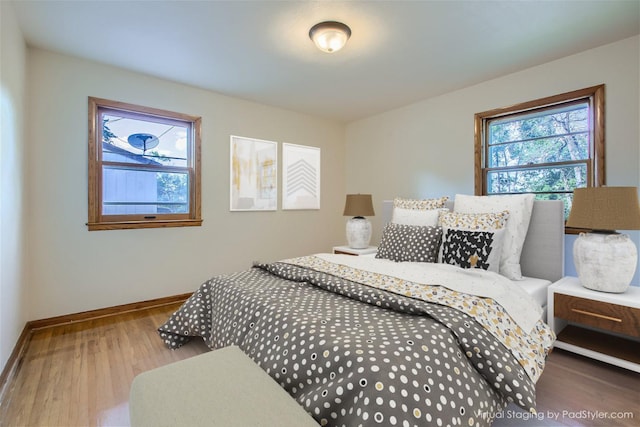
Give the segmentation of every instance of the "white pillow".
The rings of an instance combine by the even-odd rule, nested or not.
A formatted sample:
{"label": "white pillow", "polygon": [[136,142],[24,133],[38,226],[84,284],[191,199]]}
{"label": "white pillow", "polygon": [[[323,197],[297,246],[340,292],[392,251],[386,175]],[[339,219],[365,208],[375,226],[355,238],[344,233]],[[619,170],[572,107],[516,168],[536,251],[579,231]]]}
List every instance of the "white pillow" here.
{"label": "white pillow", "polygon": [[437,226],[439,215],[442,209],[425,210],[409,209],[394,207],[393,210],[391,222],[395,224],[418,226]]}
{"label": "white pillow", "polygon": [[415,199],[395,198],[394,202],[391,222],[395,224],[418,226],[437,226],[439,215],[441,211],[448,211],[444,206],[449,197],[445,196],[437,199],[422,199],[424,200]]}
{"label": "white pillow", "polygon": [[512,280],[522,280],[520,257],[530,221],[535,195],[531,194],[484,196],[457,195],[455,196],[454,211],[464,213],[477,213],[500,212],[508,209],[509,213],[502,249],[502,254],[500,262],[499,273]]}

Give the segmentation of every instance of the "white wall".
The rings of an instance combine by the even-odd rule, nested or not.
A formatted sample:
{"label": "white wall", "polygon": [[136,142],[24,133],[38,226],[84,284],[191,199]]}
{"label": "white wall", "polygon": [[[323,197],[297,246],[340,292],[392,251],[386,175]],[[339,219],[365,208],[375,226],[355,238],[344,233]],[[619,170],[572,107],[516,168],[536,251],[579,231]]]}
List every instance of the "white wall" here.
{"label": "white wall", "polygon": [[[344,219],[341,214],[344,202],[344,125],[322,119],[224,96],[215,93],[37,49],[28,49],[28,145],[30,256],[29,319],[37,319],[190,292],[212,275],[246,269],[255,261],[269,261],[311,253],[330,251],[331,247],[344,241]],[[92,96],[195,115],[202,116],[202,227],[87,232],[87,96]],[[321,209],[308,211],[229,212],[229,135],[236,135],[320,147],[322,159]]]}
{"label": "white wall", "polygon": [[5,365],[28,318],[25,302],[26,293],[24,272],[25,258],[25,203],[23,195],[25,190],[24,169],[24,145],[23,133],[25,90],[26,48],[21,32],[18,27],[11,3],[0,2],[1,31],[0,60],[0,372]]}
{"label": "white wall", "polygon": [[[608,185],[640,186],[640,180],[640,101],[640,37],[637,36],[614,43],[414,104],[348,124],[346,136],[346,180],[348,192],[371,192],[377,204],[396,196],[413,197],[430,197],[460,193],[474,194],[474,114],[480,112],[604,83],[606,100],[606,181]],[[567,273],[574,271],[571,256],[571,240],[567,238]],[[376,217],[374,221],[374,240],[378,241],[382,228],[380,218]],[[631,232],[632,236],[638,245],[638,232]],[[633,283],[638,283],[637,273]]]}
{"label": "white wall", "polygon": [[[381,201],[395,196],[420,197],[473,192],[473,113],[602,83],[606,84],[607,181],[611,185],[640,185],[639,37],[629,39],[349,124],[346,128],[341,124],[225,96],[78,59],[36,49],[26,50],[9,5],[2,2],[2,142],[0,154],[2,202],[0,206],[2,242],[0,361],[4,364],[25,321],[189,292],[211,275],[247,268],[253,260],[267,261],[326,250],[344,242],[344,219],[341,215],[345,192],[372,193],[378,210]],[[87,96],[93,96],[203,116],[203,227],[88,232],[85,225],[87,218]],[[229,212],[229,134],[322,147],[322,209],[317,211]],[[373,217],[376,241],[380,236],[380,215]],[[29,303],[23,301],[28,291]]]}

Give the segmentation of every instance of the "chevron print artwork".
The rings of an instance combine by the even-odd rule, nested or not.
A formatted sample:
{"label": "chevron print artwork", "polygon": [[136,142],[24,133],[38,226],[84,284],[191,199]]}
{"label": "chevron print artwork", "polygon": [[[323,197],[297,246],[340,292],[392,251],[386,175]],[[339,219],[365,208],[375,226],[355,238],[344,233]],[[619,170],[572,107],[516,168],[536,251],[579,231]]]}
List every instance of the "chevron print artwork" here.
{"label": "chevron print artwork", "polygon": [[286,210],[289,209],[320,209],[320,148],[283,143],[283,167],[282,208]]}
{"label": "chevron print artwork", "polygon": [[316,187],[317,175],[315,168],[304,159],[300,159],[287,167],[288,184],[287,195],[292,195],[296,192],[306,192],[315,198],[317,195]]}

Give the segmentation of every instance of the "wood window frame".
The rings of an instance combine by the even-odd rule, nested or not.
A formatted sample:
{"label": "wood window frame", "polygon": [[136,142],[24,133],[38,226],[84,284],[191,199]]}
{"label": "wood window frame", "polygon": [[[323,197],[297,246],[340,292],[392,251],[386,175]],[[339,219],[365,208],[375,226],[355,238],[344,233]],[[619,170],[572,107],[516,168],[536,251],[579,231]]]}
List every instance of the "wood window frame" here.
{"label": "wood window frame", "polygon": [[[88,97],[88,219],[87,226],[89,231],[104,230],[200,226],[202,222],[201,211],[201,117],[153,108],[93,97]],[[102,191],[103,187],[102,170],[102,124],[99,118],[100,110],[104,108],[123,111],[130,113],[138,113],[144,116],[153,116],[170,120],[175,120],[185,123],[190,123],[191,137],[187,166],[189,177],[189,212],[182,214],[163,214],[145,215],[141,214],[121,215],[105,215],[102,211]]]}
{"label": "wood window frame", "polygon": [[474,195],[486,195],[487,178],[486,157],[486,132],[485,125],[488,120],[515,114],[526,113],[535,110],[540,110],[582,100],[588,100],[593,110],[591,115],[593,136],[587,166],[587,187],[605,185],[605,84],[599,85],[548,97],[538,99],[506,107],[491,110],[475,114],[474,119]]}
{"label": "wood window frame", "polygon": [[485,150],[485,124],[487,120],[514,114],[525,113],[533,110],[547,108],[579,100],[590,99],[593,107],[593,117],[595,121],[593,125],[593,146],[589,161],[590,165],[589,182],[588,186],[602,186],[605,182],[604,136],[605,132],[604,99],[604,84],[518,104],[512,106],[495,109],[475,114],[474,119],[474,146],[475,168],[474,178],[475,184],[474,190],[476,195],[486,195]]}

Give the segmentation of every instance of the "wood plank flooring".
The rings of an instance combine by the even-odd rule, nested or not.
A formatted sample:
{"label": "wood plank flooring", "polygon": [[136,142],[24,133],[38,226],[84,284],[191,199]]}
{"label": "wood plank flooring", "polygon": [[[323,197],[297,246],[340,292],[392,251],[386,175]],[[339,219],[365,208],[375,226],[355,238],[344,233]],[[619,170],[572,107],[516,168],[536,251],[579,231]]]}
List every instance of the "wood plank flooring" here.
{"label": "wood plank flooring", "polygon": [[202,340],[195,340],[175,352],[166,348],[155,331],[181,304],[175,304],[107,317],[34,331],[18,371],[0,403],[0,426],[12,427],[29,426],[129,426],[128,403],[130,384],[136,374],[208,351]]}
{"label": "wood plank flooring", "polygon": [[[101,426],[129,426],[128,403],[130,385],[135,375],[147,370],[209,351],[199,338],[177,350],[167,350],[155,331],[180,304],[172,304],[109,317],[42,329],[34,332],[15,376],[7,386],[0,402],[0,427]],[[555,350],[549,357],[546,369],[538,383],[538,416],[532,417],[517,410],[508,410],[502,418],[496,421],[495,426],[640,426],[640,374],[614,367],[560,350]]]}

